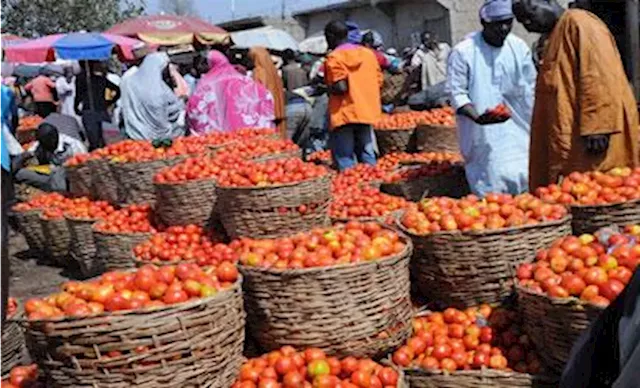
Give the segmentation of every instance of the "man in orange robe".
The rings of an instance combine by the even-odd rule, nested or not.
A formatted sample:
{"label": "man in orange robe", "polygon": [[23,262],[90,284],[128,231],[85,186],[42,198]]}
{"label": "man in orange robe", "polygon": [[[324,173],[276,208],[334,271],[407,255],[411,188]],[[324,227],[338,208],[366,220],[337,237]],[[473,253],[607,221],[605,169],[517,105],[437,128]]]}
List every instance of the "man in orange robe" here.
{"label": "man in orange robe", "polygon": [[514,0],[513,10],[516,17],[530,32],[549,34],[536,86],[536,100],[532,117],[529,177],[530,190],[556,182],[573,171],[606,170],[624,166],[633,167],[639,165],[639,147],[640,139],[637,107],[632,90],[626,77],[616,43],[606,25],[596,16],[586,11],[577,9],[565,10],[554,0]]}

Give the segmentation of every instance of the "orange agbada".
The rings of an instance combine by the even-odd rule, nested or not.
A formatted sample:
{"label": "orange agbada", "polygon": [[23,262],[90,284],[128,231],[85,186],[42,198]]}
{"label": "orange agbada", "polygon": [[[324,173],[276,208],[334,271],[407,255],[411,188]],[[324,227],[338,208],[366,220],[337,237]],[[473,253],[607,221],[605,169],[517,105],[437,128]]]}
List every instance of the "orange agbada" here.
{"label": "orange agbada", "polygon": [[350,45],[346,48],[338,48],[328,55],[325,64],[327,83],[331,85],[342,80],[348,80],[348,91],[343,95],[330,95],[329,102],[330,120],[332,129],[348,124],[375,124],[381,117],[380,89],[383,80],[381,71],[374,53],[368,48]]}
{"label": "orange agbada", "polygon": [[[640,136],[637,107],[630,87],[613,37],[604,23],[593,14],[582,10],[567,10],[549,36],[542,66],[538,75],[535,104],[531,129],[530,168],[530,190],[556,182],[559,178],[573,171],[586,171],[593,170],[606,171],[615,167],[638,165]],[[610,134],[609,148],[604,154],[595,156],[587,152],[583,136]]]}

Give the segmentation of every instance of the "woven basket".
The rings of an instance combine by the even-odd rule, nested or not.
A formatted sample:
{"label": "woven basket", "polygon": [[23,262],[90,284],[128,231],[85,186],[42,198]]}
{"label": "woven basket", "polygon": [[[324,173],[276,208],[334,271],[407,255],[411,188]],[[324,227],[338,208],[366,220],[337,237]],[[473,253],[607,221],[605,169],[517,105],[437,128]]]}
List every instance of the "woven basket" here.
{"label": "woven basket", "polygon": [[176,158],[139,162],[111,163],[111,167],[119,185],[119,202],[125,204],[145,203],[154,204],[156,199],[156,194],[153,182],[153,176],[162,168],[174,165],[185,159],[182,157],[174,157]]}
{"label": "woven basket", "polygon": [[[470,193],[470,189],[467,182],[464,168],[456,166],[448,173],[397,182],[381,184],[380,189],[383,192],[392,195],[402,197],[410,201],[416,202],[425,197],[444,196],[454,198],[460,198]],[[417,168],[415,167],[406,167],[409,168]]]}
{"label": "woven basket", "polygon": [[152,233],[109,233],[95,230],[94,227],[93,233],[98,259],[101,265],[107,270],[113,270],[133,268],[135,267],[131,252],[134,247],[150,238]]}
{"label": "woven basket", "polygon": [[[218,202],[219,214],[223,225],[230,238],[246,237],[259,238],[274,238],[288,235],[318,227],[327,226],[330,222],[328,214],[329,203],[331,199],[329,174],[315,179],[296,183],[273,186],[242,188],[217,187]],[[314,211],[310,209],[304,215],[298,212],[297,208],[302,205],[317,205]]]}
{"label": "woven basket", "polygon": [[163,184],[154,183],[156,195],[156,207],[155,212],[158,216],[161,222],[169,226],[194,224],[202,226],[207,225],[212,216],[216,201],[216,193],[215,180],[211,179],[205,179],[173,184],[169,183]]}
{"label": "woven basket", "polygon": [[[192,301],[148,311],[117,312],[90,317],[43,321],[23,321],[27,332],[44,358],[38,362],[56,387],[118,388],[197,387],[227,388],[231,386],[242,363],[245,318],[240,280],[231,289],[223,291],[210,298]],[[130,351],[140,346],[149,347],[149,351],[140,354]],[[111,351],[122,351],[122,356],[108,358],[104,355]]]}
{"label": "woven basket", "polygon": [[297,158],[302,159],[302,152],[301,148],[296,150],[290,151],[271,154],[265,155],[258,157],[252,159],[252,161],[259,163],[266,162],[266,161],[286,159],[293,158]]}
{"label": "woven basket", "polygon": [[415,151],[415,141],[414,128],[409,129],[386,129],[384,130],[376,129],[375,134],[380,155],[384,155],[396,152],[411,152]]}
{"label": "woven basket", "polygon": [[385,215],[377,217],[353,217],[347,218],[335,217],[331,217],[331,224],[338,224],[342,223],[345,224],[351,221],[356,221],[362,223],[373,222],[377,222],[385,225],[396,230],[395,226],[395,220],[402,214],[403,210],[396,210],[398,211],[391,212]]}
{"label": "woven basket", "polygon": [[95,219],[75,218],[65,216],[70,234],[71,239],[70,250],[70,255],[72,259],[78,263],[82,275],[86,277],[96,275],[101,272],[102,268],[101,262],[97,256],[97,250],[92,227],[96,221]]}
{"label": "woven basket", "polygon": [[91,197],[95,199],[104,200],[110,203],[115,204],[119,202],[119,194],[118,183],[107,159],[101,158],[102,159],[91,160],[87,162],[92,172]]}
{"label": "woven basket", "polygon": [[65,167],[67,178],[69,185],[69,192],[74,195],[79,196],[92,196],[92,169],[90,165],[86,163],[76,166],[67,166]]}
{"label": "woven basket", "polygon": [[573,205],[570,207],[573,219],[572,226],[575,235],[579,235],[587,233],[593,233],[601,228],[616,225],[622,226],[640,223],[640,199],[638,200],[613,204],[590,206]]}
{"label": "woven basket", "polygon": [[3,379],[7,376],[13,367],[21,365],[24,361],[25,349],[25,341],[22,328],[19,323],[14,322],[9,318],[2,328],[1,343],[2,343],[1,352],[1,372]]}
{"label": "woven basket", "polygon": [[530,336],[532,341],[540,346],[540,356],[545,364],[557,372],[561,372],[569,358],[572,347],[581,334],[588,329],[590,325],[599,315],[604,310],[596,306],[586,303],[576,298],[557,299],[533,292],[518,285],[517,289],[519,309],[523,317],[525,332]]}
{"label": "woven basket", "polygon": [[545,376],[535,376],[525,373],[520,373],[513,371],[502,371],[489,369],[456,371],[452,373],[446,373],[442,371],[407,368],[403,370],[405,378],[410,387],[415,388],[506,388],[557,387],[558,383],[557,379]]}
{"label": "woven basket", "polygon": [[420,152],[445,152],[460,153],[456,127],[452,126],[432,125],[420,125],[415,129],[416,137],[416,149]]}
{"label": "woven basket", "polygon": [[273,350],[285,345],[291,345],[297,348],[318,347],[336,356],[374,357],[383,355],[402,344],[408,337],[411,331],[412,308],[410,299],[409,258],[412,248],[410,241],[403,237],[407,244],[406,250],[400,254],[381,260],[363,263],[306,269],[280,270],[239,266],[245,280],[244,289],[246,308],[249,315],[247,322],[248,330],[264,350]]}
{"label": "woven basket", "polygon": [[40,221],[42,225],[43,236],[44,236],[48,254],[56,264],[67,267],[69,255],[70,250],[71,238],[70,232],[66,221],[64,218],[51,220],[40,217]]}
{"label": "woven basket", "polygon": [[415,247],[412,263],[412,274],[421,293],[431,301],[439,301],[448,306],[463,308],[485,303],[499,303],[512,293],[516,266],[520,263],[533,260],[538,250],[548,247],[555,240],[571,233],[570,223],[572,218],[568,216],[561,220],[525,226],[484,231],[465,231],[439,232],[422,236],[410,234],[398,219],[397,226],[410,236]]}
{"label": "woven basket", "polygon": [[45,238],[43,232],[42,224],[40,221],[41,210],[30,210],[21,212],[17,211],[13,212],[17,220],[21,232],[25,238],[30,249],[37,252],[45,252],[47,247],[45,244]]}

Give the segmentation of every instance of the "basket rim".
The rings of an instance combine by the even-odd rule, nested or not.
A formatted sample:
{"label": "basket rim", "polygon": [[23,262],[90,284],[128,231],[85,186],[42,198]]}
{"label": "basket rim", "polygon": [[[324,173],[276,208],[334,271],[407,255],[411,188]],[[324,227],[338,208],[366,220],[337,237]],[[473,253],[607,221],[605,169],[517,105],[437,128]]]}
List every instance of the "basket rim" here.
{"label": "basket rim", "polygon": [[633,205],[637,204],[640,205],[640,198],[632,200],[597,205],[569,204],[570,209],[595,209],[608,208],[623,205]]}
{"label": "basket rim", "polygon": [[570,296],[566,298],[555,298],[548,295],[544,293],[535,292],[527,288],[520,285],[521,284],[516,284],[516,290],[518,294],[521,293],[527,294],[529,296],[534,296],[539,298],[543,298],[549,301],[555,305],[570,305],[574,306],[587,307],[599,310],[603,312],[605,308],[600,306],[589,303],[582,300],[573,296]]}
{"label": "basket rim", "polygon": [[[451,164],[449,170],[445,172],[433,175],[425,176],[421,176],[414,178],[408,178],[397,181],[391,182],[381,181],[381,185],[397,185],[434,178],[444,177],[448,177],[455,173],[464,173],[464,164]],[[421,165],[427,165],[430,163],[417,163],[415,164],[400,164],[400,167],[395,170],[390,172],[399,172],[408,171],[414,169],[418,169],[422,167]]]}
{"label": "basket rim", "polygon": [[226,190],[233,191],[231,190],[251,191],[255,190],[276,189],[280,188],[293,187],[299,185],[321,180],[326,178],[330,180],[330,175],[328,171],[326,173],[318,177],[306,180],[301,181],[282,184],[275,185],[259,186],[236,187],[228,186],[221,186],[216,183],[216,187],[222,190]]}
{"label": "basket rim", "polygon": [[44,207],[40,208],[25,210],[22,211],[13,209],[13,207],[12,206],[11,211],[15,214],[20,214],[37,213],[42,213],[45,208]]}
{"label": "basket rim", "polygon": [[96,222],[94,226],[92,226],[92,232],[95,233],[106,235],[114,236],[118,235],[119,236],[137,236],[142,235],[153,234],[153,232],[109,232],[96,230],[95,227],[98,223],[104,220],[98,220],[100,221]]}
{"label": "basket rim", "polygon": [[[244,271],[256,273],[265,273],[282,276],[292,276],[316,273],[325,272],[347,268],[353,268],[358,266],[371,265],[375,265],[389,261],[396,260],[409,254],[413,248],[413,244],[411,239],[400,231],[393,231],[399,234],[400,239],[404,239],[405,246],[402,252],[374,260],[355,263],[338,264],[334,265],[295,269],[280,269],[246,266],[238,262],[237,265],[241,272]],[[390,228],[382,224],[379,224],[385,229],[391,230]]]}
{"label": "basket rim", "polygon": [[380,218],[386,218],[390,216],[395,217],[401,212],[406,209],[398,209],[385,214],[380,216],[374,217],[375,216],[367,217],[350,217],[345,218],[339,217],[334,217],[330,216],[331,223],[347,223],[351,221],[364,222],[377,222],[381,223]]}
{"label": "basket rim", "polygon": [[194,183],[198,183],[207,182],[209,181],[215,184],[217,180],[218,179],[210,177],[212,178],[201,178],[183,181],[175,182],[155,182],[155,179],[152,185],[157,186],[166,186],[164,187],[183,185]]}
{"label": "basket rim", "polygon": [[532,229],[549,226],[561,225],[565,223],[571,222],[572,218],[570,212],[564,217],[558,220],[539,222],[540,223],[519,226],[496,229],[477,231],[470,230],[466,231],[457,230],[453,231],[441,231],[425,234],[416,234],[409,231],[400,221],[402,217],[406,212],[406,210],[397,216],[396,220],[396,224],[406,235],[413,237],[427,237],[450,236],[468,236],[475,237],[482,236],[503,234],[515,231],[519,231]]}
{"label": "basket rim", "polygon": [[62,218],[50,219],[44,218],[44,213],[41,212],[39,215],[39,219],[42,221],[54,222],[57,221],[65,221],[66,219],[64,215],[63,214]]}
{"label": "basket rim", "polygon": [[452,125],[434,124],[420,123],[416,125],[416,129],[427,129],[425,128],[433,129],[444,129],[442,128],[451,129],[457,129],[457,125]]}
{"label": "basket rim", "polygon": [[416,126],[412,126],[414,127],[398,128],[391,128],[387,129],[377,128],[374,127],[374,131],[385,132],[394,132],[413,131],[418,127]]}
{"label": "basket rim", "polygon": [[83,222],[92,223],[101,221],[102,220],[98,218],[94,218],[74,217],[66,214],[66,212],[65,211],[64,215],[63,215],[66,220],[68,220],[76,222]]}
{"label": "basket rim", "polygon": [[[122,310],[110,312],[106,311],[102,313],[76,317],[72,316],[65,316],[57,318],[32,320],[25,317],[24,313],[20,314],[20,317],[12,319],[14,322],[30,324],[47,323],[55,323],[75,321],[80,321],[85,319],[106,318],[117,316],[124,316],[145,315],[150,313],[165,312],[178,307],[182,309],[194,307],[199,305],[228,295],[237,290],[242,290],[243,274],[239,274],[238,280],[230,287],[224,290],[218,292],[214,295],[206,298],[200,298],[176,304],[131,310]],[[139,269],[132,269],[133,272]]]}
{"label": "basket rim", "polygon": [[483,367],[478,370],[457,370],[453,372],[448,372],[438,369],[427,369],[416,367],[400,367],[396,366],[404,372],[406,376],[410,376],[412,373],[430,376],[446,376],[454,378],[460,376],[468,376],[472,377],[476,376],[495,377],[501,377],[505,378],[513,376],[533,378],[531,379],[550,377],[544,374],[533,375],[528,373],[523,373],[515,371],[516,370],[508,371],[500,370]]}
{"label": "basket rim", "polygon": [[113,166],[134,165],[143,165],[158,162],[164,163],[168,161],[172,161],[178,159],[188,157],[193,154],[186,154],[182,155],[176,155],[169,157],[163,157],[156,159],[141,161],[115,161],[114,158],[108,159],[108,163]]}

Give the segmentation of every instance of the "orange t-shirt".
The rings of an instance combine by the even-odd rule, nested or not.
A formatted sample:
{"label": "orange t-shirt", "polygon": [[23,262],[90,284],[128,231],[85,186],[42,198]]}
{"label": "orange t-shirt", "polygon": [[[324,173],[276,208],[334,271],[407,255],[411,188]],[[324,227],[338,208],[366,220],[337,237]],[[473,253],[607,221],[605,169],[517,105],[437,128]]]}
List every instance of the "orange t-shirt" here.
{"label": "orange t-shirt", "polygon": [[331,85],[342,80],[348,80],[348,91],[342,95],[331,94],[329,98],[329,107],[331,128],[334,129],[347,124],[374,124],[381,118],[381,104],[380,91],[383,80],[381,69],[373,52],[368,48],[351,44],[343,44],[328,55],[325,64],[325,75],[327,84]]}
{"label": "orange t-shirt", "polygon": [[32,93],[34,101],[39,102],[54,102],[54,98],[52,90],[55,88],[55,84],[50,78],[46,76],[40,75],[31,81],[25,86],[25,90],[29,91]]}

